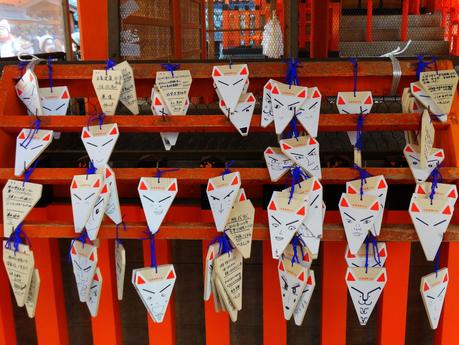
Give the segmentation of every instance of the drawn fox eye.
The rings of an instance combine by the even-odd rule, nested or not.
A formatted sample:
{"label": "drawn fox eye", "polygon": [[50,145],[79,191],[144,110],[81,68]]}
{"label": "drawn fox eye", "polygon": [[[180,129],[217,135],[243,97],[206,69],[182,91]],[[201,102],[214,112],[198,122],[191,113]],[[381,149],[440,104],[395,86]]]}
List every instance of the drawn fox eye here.
{"label": "drawn fox eye", "polygon": [[289,231],[295,231],[295,227],[292,225],[291,224],[288,228]]}
{"label": "drawn fox eye", "polygon": [[216,197],[212,196],[211,195],[212,200],[217,201],[221,200],[220,199]]}
{"label": "drawn fox eye", "polygon": [[276,104],[274,106],[275,109],[279,109],[280,107],[280,105]]}

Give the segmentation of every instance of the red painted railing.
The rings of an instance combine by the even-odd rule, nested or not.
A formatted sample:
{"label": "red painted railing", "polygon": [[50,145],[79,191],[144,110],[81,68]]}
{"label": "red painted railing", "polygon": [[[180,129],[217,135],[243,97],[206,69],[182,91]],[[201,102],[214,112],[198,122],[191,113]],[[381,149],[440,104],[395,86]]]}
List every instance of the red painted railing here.
{"label": "red painted railing", "polygon": [[[68,326],[65,307],[57,238],[74,238],[70,202],[66,205],[53,203],[47,207],[34,209],[27,218],[24,230],[31,239],[42,282],[35,321],[37,341],[41,345],[69,344]],[[378,306],[378,343],[384,345],[404,344],[405,336],[411,242],[417,239],[407,211],[386,211],[380,240],[388,242],[389,259],[386,263],[389,279]],[[328,211],[325,219],[324,242],[320,254],[322,269],[321,288],[321,343],[325,345],[346,344],[347,290],[344,279],[345,263],[343,258],[345,239],[338,211]],[[203,257],[210,239],[216,235],[210,211],[201,209],[197,200],[207,179],[220,173],[220,169],[197,169],[183,169],[170,173],[170,177],[177,177],[182,187],[177,197],[191,199],[189,206],[177,205],[172,206],[157,237],[158,263],[171,262],[169,239],[202,240]],[[253,240],[263,240],[262,297],[263,321],[263,343],[267,345],[287,345],[287,323],[283,318],[276,263],[271,257],[266,211],[257,207]],[[98,316],[92,320],[93,345],[122,344],[120,312],[115,288],[113,241],[115,235],[114,226],[106,221],[100,231],[99,262],[105,278]],[[19,76],[17,66],[5,67],[0,88],[0,185],[13,176],[13,157],[15,138],[21,128],[30,124],[32,119],[24,114],[24,109],[17,97],[13,87]],[[234,130],[222,115],[160,118],[151,116],[119,116],[107,117],[106,122],[118,122],[121,132],[199,131],[218,132],[229,132]],[[459,304],[459,279],[452,279],[459,276],[459,228],[456,217],[446,233],[442,261],[449,269],[451,277],[440,326],[435,334],[436,344],[457,345],[457,328]],[[351,63],[345,62],[303,62],[298,72],[301,85],[318,85],[324,96],[335,96],[338,91],[350,91],[353,87],[353,72]],[[456,96],[448,124],[437,125],[436,145],[444,148],[447,156],[442,173],[444,181],[457,183],[459,179],[459,126],[456,120],[459,113],[459,104]],[[103,64],[55,64],[53,70],[54,85],[68,85],[72,97],[95,97],[90,78],[94,68],[103,68]],[[361,61],[359,65],[359,88],[372,90],[375,97],[388,94],[392,84],[392,67],[389,61]],[[4,268],[0,264],[0,345],[16,345],[12,299],[8,281]],[[230,345],[230,324],[226,314],[214,312],[212,300],[204,303],[206,345]],[[419,116],[414,114],[375,114],[365,120],[365,130],[412,130],[419,126]],[[79,168],[55,169],[38,167],[31,177],[31,181],[53,186],[55,193],[68,198],[68,186],[73,175],[84,172]],[[211,102],[215,97],[212,85],[210,64],[182,64],[181,68],[191,70],[193,81],[190,96],[202,102]],[[285,63],[250,63],[250,90],[259,96],[267,78],[284,79],[286,67]],[[149,344],[174,344],[176,335],[173,299],[163,324],[148,322]],[[120,198],[135,197],[135,187],[140,176],[153,176],[155,169],[142,168],[116,169]],[[266,168],[233,168],[240,171],[248,195],[254,199],[262,199],[262,185],[270,183]],[[149,97],[159,65],[133,64],[138,97]],[[142,210],[139,206],[122,205],[129,231],[120,235],[126,238],[141,238],[146,225]],[[80,132],[87,120],[85,116],[55,117],[43,117],[42,126],[65,132]],[[356,116],[322,114],[320,121],[320,131],[345,131],[356,127]],[[369,168],[370,174],[384,174],[390,184],[414,184],[409,168]],[[324,184],[342,184],[358,176],[351,168],[324,168],[322,180]],[[414,61],[401,60],[402,76],[399,92],[416,78]],[[47,85],[48,73],[46,66],[36,66],[36,73],[42,86]],[[263,131],[255,117],[250,136]],[[452,68],[451,61],[438,61],[438,69]],[[149,247],[144,245],[145,265],[149,259]]]}

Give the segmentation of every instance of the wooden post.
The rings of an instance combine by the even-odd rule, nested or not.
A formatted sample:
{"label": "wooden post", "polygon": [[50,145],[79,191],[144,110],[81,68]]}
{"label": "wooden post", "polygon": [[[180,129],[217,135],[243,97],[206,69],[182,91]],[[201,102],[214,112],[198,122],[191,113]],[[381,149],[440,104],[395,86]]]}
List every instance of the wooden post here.
{"label": "wooden post", "polygon": [[373,41],[372,32],[372,20],[373,4],[373,0],[367,0],[367,14],[366,33],[366,40],[367,42],[371,42]]}
{"label": "wooden post", "polygon": [[419,15],[420,13],[421,4],[421,0],[410,0],[409,9],[409,14],[415,15]]}
{"label": "wooden post", "polygon": [[400,40],[402,41],[406,41],[408,37],[408,25],[409,5],[409,0],[403,0],[402,7],[402,11],[401,30],[401,36]]}
{"label": "wooden post", "polygon": [[328,26],[329,6],[329,0],[312,0],[311,12],[311,32],[310,55],[311,58],[326,58],[328,55],[328,40],[329,30]]}
{"label": "wooden post", "polygon": [[80,43],[82,59],[87,60],[104,60],[108,58],[108,7],[107,0],[78,0],[78,10],[80,30]]}

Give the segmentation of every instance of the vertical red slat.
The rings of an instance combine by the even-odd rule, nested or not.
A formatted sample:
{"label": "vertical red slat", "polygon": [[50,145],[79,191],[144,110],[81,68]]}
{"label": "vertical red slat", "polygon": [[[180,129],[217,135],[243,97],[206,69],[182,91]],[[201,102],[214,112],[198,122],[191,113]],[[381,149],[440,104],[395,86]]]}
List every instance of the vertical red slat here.
{"label": "vertical red slat", "polygon": [[[0,300],[0,345],[16,345],[17,343],[16,333],[14,321],[13,309],[13,305],[12,305],[14,297],[11,291],[8,277],[2,260],[0,264],[0,289],[1,293]],[[3,259],[3,245],[0,245],[0,254]]]}
{"label": "vertical red slat", "polygon": [[[175,318],[174,293],[173,293],[170,300],[164,319],[162,323],[154,323],[149,314],[147,314],[148,322],[149,344],[154,345],[160,344],[163,345],[175,345],[176,341],[175,336]],[[168,241],[164,240],[155,240],[156,259],[158,265],[165,264],[172,264],[170,250]],[[151,266],[150,245],[149,240],[143,242],[144,262],[145,266]],[[179,280],[180,276],[176,278]]]}
{"label": "vertical red slat", "polygon": [[263,266],[262,270],[263,296],[263,345],[287,345],[287,325],[283,315],[283,309],[278,272],[278,260],[273,259],[269,241],[263,241]]}
{"label": "vertical red slat", "polygon": [[401,30],[401,41],[406,41],[408,37],[408,25],[409,5],[409,1],[411,0],[403,0],[402,7],[402,11]]}
{"label": "vertical red slat", "polygon": [[346,242],[324,242],[322,254],[322,294],[321,345],[346,345],[346,328],[347,306],[347,287],[345,281],[346,265],[344,257],[346,245]]}
{"label": "vertical red slat", "polygon": [[[205,0],[201,0],[200,3],[200,22],[201,38],[200,36],[201,42],[201,55],[200,53],[201,60],[205,60],[208,58],[207,49],[207,43],[206,36],[207,38],[206,31],[206,9],[207,3]],[[212,39],[211,42],[213,42]]]}
{"label": "vertical red slat", "polygon": [[367,42],[371,42],[373,41],[372,32],[372,26],[373,4],[373,0],[367,0],[367,13],[366,32],[366,40]]}
{"label": "vertical red slat", "polygon": [[415,15],[419,15],[420,13],[421,4],[421,0],[410,0],[409,9],[409,13]]}
{"label": "vertical red slat", "polygon": [[447,267],[448,269],[450,278],[444,303],[442,314],[439,325],[435,333],[435,345],[452,345],[458,343],[457,331],[459,322],[459,279],[456,277],[459,277],[459,242],[450,242],[442,245],[440,261],[441,262],[440,267]]}
{"label": "vertical red slat", "polygon": [[80,37],[82,58],[86,60],[105,60],[108,56],[108,0],[78,0],[78,12],[80,32]]}
{"label": "vertical red slat", "polygon": [[[228,314],[225,312],[215,312],[214,306],[213,295],[209,300],[204,302],[205,323],[206,341],[206,345],[230,345],[230,322]],[[205,263],[208,247],[211,241],[202,241],[203,265],[203,273],[205,269]]]}
{"label": "vertical red slat", "polygon": [[405,342],[406,320],[408,297],[409,276],[410,266],[410,256],[411,246],[410,242],[387,242],[387,248],[388,256],[385,264],[387,271],[387,282],[379,303],[378,314],[378,345],[403,345]]}
{"label": "vertical red slat", "polygon": [[312,0],[311,13],[311,31],[310,54],[311,58],[326,58],[328,55],[328,40],[329,30],[328,26],[329,4],[329,0]]}
{"label": "vertical red slat", "polygon": [[66,312],[60,260],[59,244],[57,239],[38,239],[33,239],[33,250],[36,268],[38,268],[40,276],[40,287],[36,310],[35,320],[37,340],[38,344],[49,345],[65,345],[69,344]]}
{"label": "vertical red slat", "polygon": [[102,289],[98,313],[97,317],[91,319],[92,323],[93,345],[103,345],[108,344],[121,345],[122,341],[120,316],[117,295],[114,250],[114,240],[101,240],[98,249],[98,267],[100,268],[103,279]]}

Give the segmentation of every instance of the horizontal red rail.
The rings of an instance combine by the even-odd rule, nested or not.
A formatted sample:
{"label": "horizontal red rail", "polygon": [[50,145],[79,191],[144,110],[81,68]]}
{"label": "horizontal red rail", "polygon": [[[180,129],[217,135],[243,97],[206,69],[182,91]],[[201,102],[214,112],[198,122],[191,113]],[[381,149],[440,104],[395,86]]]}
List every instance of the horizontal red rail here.
{"label": "horizontal red rail", "polygon": [[[31,182],[41,183],[51,185],[57,185],[68,184],[69,186],[74,175],[81,175],[86,174],[86,170],[81,168],[36,168],[30,178]],[[179,185],[186,185],[207,184],[208,179],[222,174],[223,168],[184,168],[177,171],[167,173],[167,177],[172,178],[177,178],[179,181]],[[415,182],[409,168],[367,168],[368,173],[372,175],[384,175],[386,179],[389,183],[400,184],[414,184]],[[325,184],[341,184],[348,181],[359,178],[359,174],[355,169],[349,168],[322,168],[322,182]],[[118,182],[133,183],[137,183],[141,177],[155,176],[156,172],[156,168],[115,168],[114,171]],[[268,170],[265,168],[241,168],[233,167],[232,170],[240,172],[243,185],[252,184],[273,184],[269,178]],[[444,183],[450,183],[459,181],[459,168],[449,167],[442,167],[441,171]],[[0,168],[0,183],[4,183],[9,179],[22,179],[14,176],[14,169],[10,168]],[[281,180],[276,184],[281,184],[285,182]]]}
{"label": "horizontal red rail", "polygon": [[[227,132],[236,132],[235,128],[225,116],[221,115],[195,115],[158,117],[160,116],[133,116],[123,115],[109,116],[105,118],[105,123],[117,123],[122,132],[200,132],[204,133]],[[418,130],[420,126],[420,114],[384,113],[386,114],[372,114],[365,118],[364,131],[391,131]],[[50,129],[62,132],[80,132],[88,121],[86,116],[45,116],[40,118],[42,129]],[[333,132],[355,130],[357,125],[357,115],[321,114],[319,124],[319,132]],[[6,116],[1,116],[0,128],[11,133],[18,133],[20,129],[30,127],[34,119],[27,116]],[[260,124],[260,115],[254,115],[251,122],[250,132],[265,132],[274,133],[274,125],[263,128]],[[440,130],[448,129],[448,123],[435,122],[435,129]]]}

